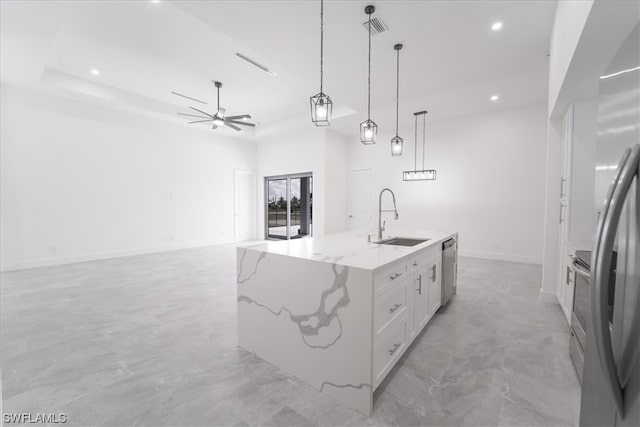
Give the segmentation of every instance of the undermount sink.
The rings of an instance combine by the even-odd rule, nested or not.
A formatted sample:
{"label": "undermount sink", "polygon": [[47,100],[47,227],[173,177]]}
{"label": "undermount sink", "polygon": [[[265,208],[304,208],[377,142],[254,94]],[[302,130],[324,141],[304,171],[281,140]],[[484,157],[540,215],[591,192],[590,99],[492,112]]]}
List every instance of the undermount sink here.
{"label": "undermount sink", "polygon": [[385,239],[375,243],[380,244],[390,245],[403,246],[414,246],[427,241],[431,239],[417,239],[411,238],[395,237]]}

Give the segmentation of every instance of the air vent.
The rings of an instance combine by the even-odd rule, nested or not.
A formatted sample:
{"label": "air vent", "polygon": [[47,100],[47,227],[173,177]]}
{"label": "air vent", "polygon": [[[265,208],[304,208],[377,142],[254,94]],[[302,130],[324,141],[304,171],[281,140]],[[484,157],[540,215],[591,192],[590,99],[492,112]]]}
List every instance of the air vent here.
{"label": "air vent", "polygon": [[276,76],[277,74],[276,72],[263,65],[252,59],[238,52],[236,55],[237,56],[255,66],[265,72],[273,76]]}
{"label": "air vent", "polygon": [[[372,15],[371,20],[371,35],[374,36],[383,32],[387,30],[388,28],[384,23],[379,17],[373,17]],[[362,24],[365,30],[369,30],[369,21],[367,20],[362,23]]]}

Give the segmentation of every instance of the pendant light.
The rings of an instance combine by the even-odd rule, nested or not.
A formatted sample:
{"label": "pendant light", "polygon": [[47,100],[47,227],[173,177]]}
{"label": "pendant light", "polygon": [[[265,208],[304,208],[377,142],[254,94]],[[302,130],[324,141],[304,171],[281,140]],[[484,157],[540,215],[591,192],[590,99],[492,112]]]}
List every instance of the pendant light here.
{"label": "pendant light", "polygon": [[[415,147],[414,170],[410,171],[403,171],[403,181],[436,180],[436,170],[428,170],[424,168],[425,150],[426,128],[426,117],[427,111],[423,111],[414,113],[415,119]],[[422,147],[422,169],[417,171],[417,150],[418,128],[418,116],[422,116],[423,120]]]}
{"label": "pendant light", "polygon": [[396,44],[394,47],[397,53],[397,77],[396,116],[396,132],[395,136],[391,140],[391,152],[392,156],[401,156],[403,147],[403,140],[398,134],[399,101],[399,53],[403,46],[402,44]]}
{"label": "pendant light", "polygon": [[369,30],[368,39],[368,119],[360,124],[360,138],[362,143],[366,145],[375,144],[377,135],[378,126],[371,119],[370,114],[371,96],[370,98],[371,75],[371,15],[375,12],[375,8],[372,4],[365,7],[365,13],[369,16],[368,21],[368,32]]}
{"label": "pendant light", "polygon": [[332,102],[329,96],[323,93],[323,43],[324,21],[324,1],[321,0],[320,17],[320,79],[320,92],[310,98],[311,116],[312,122],[317,126],[328,126],[331,124],[332,110]]}

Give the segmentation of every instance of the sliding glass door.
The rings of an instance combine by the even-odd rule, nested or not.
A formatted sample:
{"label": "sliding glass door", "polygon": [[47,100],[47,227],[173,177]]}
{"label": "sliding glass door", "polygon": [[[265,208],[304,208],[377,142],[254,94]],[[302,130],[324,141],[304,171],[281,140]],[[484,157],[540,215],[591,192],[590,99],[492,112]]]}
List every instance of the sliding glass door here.
{"label": "sliding glass door", "polygon": [[306,173],[269,177],[265,178],[266,218],[266,239],[294,239],[312,235],[312,173]]}

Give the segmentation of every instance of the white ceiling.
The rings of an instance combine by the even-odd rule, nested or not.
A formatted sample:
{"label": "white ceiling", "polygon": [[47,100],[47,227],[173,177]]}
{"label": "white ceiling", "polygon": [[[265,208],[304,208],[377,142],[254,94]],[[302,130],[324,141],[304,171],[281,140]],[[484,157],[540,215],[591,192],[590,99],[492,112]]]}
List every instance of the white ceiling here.
{"label": "white ceiling", "polygon": [[[222,80],[221,102],[229,114],[251,114],[263,130],[281,123],[309,123],[309,97],[319,90],[319,1],[146,1],[2,1],[0,59],[2,81],[52,90],[131,111],[179,121],[175,113],[195,104],[169,94],[173,90],[212,103],[204,109],[215,111],[215,92],[211,80]],[[369,2],[377,6],[376,14],[388,25],[388,31],[372,38],[372,118],[381,128],[394,128],[395,94],[395,42],[406,45],[401,52],[401,127],[413,123],[412,111],[429,109],[431,120],[539,102],[547,99],[548,48],[556,2],[543,0],[485,1],[339,1],[325,1],[325,90],[334,100],[335,119],[332,129],[347,135],[357,134],[357,124],[366,118],[367,34],[361,24],[366,18],[363,9]],[[238,51],[277,71],[277,76],[268,75],[235,56]],[[490,25],[499,20],[505,24],[500,32],[491,32]],[[501,95],[497,103],[488,101],[493,93]],[[92,76],[90,69],[100,69],[100,76]]]}

